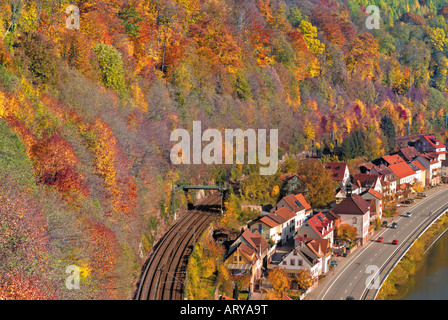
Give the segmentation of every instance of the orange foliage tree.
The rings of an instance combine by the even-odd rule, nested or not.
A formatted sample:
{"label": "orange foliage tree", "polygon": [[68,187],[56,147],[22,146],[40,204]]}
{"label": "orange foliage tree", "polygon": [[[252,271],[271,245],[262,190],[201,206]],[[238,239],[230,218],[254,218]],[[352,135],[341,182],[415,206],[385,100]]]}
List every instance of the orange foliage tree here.
{"label": "orange foliage tree", "polygon": [[33,163],[35,168],[36,174],[40,182],[49,185],[55,186],[60,192],[64,193],[72,191],[79,191],[86,195],[89,193],[85,185],[83,176],[77,173],[77,166],[79,162],[72,146],[58,134],[56,134],[48,138],[44,138],[33,146],[31,150]]}

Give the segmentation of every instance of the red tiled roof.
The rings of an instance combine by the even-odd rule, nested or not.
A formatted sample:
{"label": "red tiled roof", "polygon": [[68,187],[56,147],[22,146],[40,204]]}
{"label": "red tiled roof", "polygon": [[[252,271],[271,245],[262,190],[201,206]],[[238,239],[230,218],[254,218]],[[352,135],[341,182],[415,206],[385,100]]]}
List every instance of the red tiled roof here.
{"label": "red tiled roof", "polygon": [[282,207],[275,211],[275,213],[279,215],[288,221],[296,216],[294,212],[293,212],[289,209],[285,207]]}
{"label": "red tiled roof", "polygon": [[334,230],[334,224],[330,229],[329,227],[327,231],[321,232],[330,225],[331,221],[320,212],[318,214],[314,215],[307,220],[306,223],[316,231],[324,237],[325,236],[329,233]]}
{"label": "red tiled roof", "polygon": [[424,139],[430,143],[434,148],[442,148],[446,146],[442,144],[439,139],[438,139],[433,135],[427,135],[429,136],[424,136],[423,139]]}
{"label": "red tiled roof", "polygon": [[243,233],[241,236],[246,240],[255,251],[255,252],[259,253],[260,247],[262,252],[263,252],[267,249],[269,245],[259,232],[257,231],[252,232],[248,227]]}
{"label": "red tiled roof", "polygon": [[[288,205],[293,212],[297,212],[304,209],[304,204],[299,201],[295,196],[291,194],[282,198]],[[299,203],[295,202],[298,201]]]}
{"label": "red tiled roof", "polygon": [[326,253],[328,248],[328,243],[329,245],[328,239],[311,239],[313,240],[309,241],[306,243],[307,247],[311,249],[319,258],[323,257]]}
{"label": "red tiled roof", "polygon": [[264,223],[271,228],[272,228],[278,225],[279,223],[273,220],[268,216],[266,216],[262,217],[259,221],[260,221]]}
{"label": "red tiled roof", "polygon": [[332,171],[332,177],[334,181],[341,181],[343,180],[345,171],[347,167],[347,163],[325,163],[325,168]]}
{"label": "red tiled roof", "polygon": [[303,195],[304,194],[298,194],[296,195],[295,196],[295,197],[302,205],[303,206],[305,207],[305,210],[308,210],[312,209],[310,204],[308,203]]}
{"label": "red tiled roof", "polygon": [[380,200],[383,198],[383,195],[380,193],[371,188],[367,191],[367,192]]}
{"label": "red tiled roof", "polygon": [[400,163],[405,162],[405,160],[397,154],[393,155],[386,155],[382,157],[389,165],[389,166],[392,165]]}
{"label": "red tiled roof", "polygon": [[427,170],[426,169],[419,161],[415,160],[411,162],[413,164],[423,171]]}
{"label": "red tiled roof", "polygon": [[356,174],[354,177],[354,182],[357,183],[359,182],[359,185],[363,187],[369,186],[373,186],[376,183],[377,179],[380,179],[380,175],[370,174]]}
{"label": "red tiled roof", "polygon": [[415,174],[415,171],[405,162],[400,163],[394,164],[389,166],[389,168],[397,177],[401,179]]}
{"label": "red tiled roof", "polygon": [[406,148],[401,148],[399,152],[402,154],[404,159],[408,161],[411,161],[420,155],[418,154],[420,154],[415,147],[408,147]]}

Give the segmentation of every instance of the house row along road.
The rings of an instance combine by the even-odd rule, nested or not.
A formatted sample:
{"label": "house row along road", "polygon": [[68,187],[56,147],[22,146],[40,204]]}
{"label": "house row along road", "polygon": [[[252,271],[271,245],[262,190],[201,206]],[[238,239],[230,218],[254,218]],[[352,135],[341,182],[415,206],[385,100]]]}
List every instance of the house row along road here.
{"label": "house row along road", "polygon": [[[346,258],[340,259],[348,259],[335,268],[334,273],[329,280],[321,284],[323,287],[319,291],[317,299],[322,300],[344,300],[348,297],[352,297],[357,300],[362,299],[371,300],[375,298],[377,291],[374,286],[382,282],[391,270],[393,265],[427,226],[432,221],[436,219],[439,214],[448,208],[448,186],[444,185],[427,191],[428,197],[416,201],[413,205],[409,205],[399,208],[399,212],[393,221],[398,223],[398,228],[394,229],[390,227],[390,222],[387,228],[382,227],[379,231],[375,233],[371,240],[361,247],[351,255]],[[376,239],[381,236],[384,238],[384,242],[376,242]],[[409,217],[404,216],[406,212],[411,212],[413,216]],[[394,239],[399,241],[398,245],[391,244]],[[378,281],[374,278],[379,274]]]}

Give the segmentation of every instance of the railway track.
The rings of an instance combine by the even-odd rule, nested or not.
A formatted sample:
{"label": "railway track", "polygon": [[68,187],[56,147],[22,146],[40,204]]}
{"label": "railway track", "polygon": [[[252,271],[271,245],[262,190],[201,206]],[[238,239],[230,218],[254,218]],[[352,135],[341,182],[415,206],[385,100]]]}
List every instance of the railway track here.
{"label": "railway track", "polygon": [[195,243],[201,233],[206,229],[210,222],[218,216],[221,197],[219,193],[211,195],[192,210],[182,217],[162,238],[153,249],[151,254],[147,261],[139,284],[134,298],[138,300],[183,300],[184,283],[186,278],[186,270],[188,258],[191,253]]}

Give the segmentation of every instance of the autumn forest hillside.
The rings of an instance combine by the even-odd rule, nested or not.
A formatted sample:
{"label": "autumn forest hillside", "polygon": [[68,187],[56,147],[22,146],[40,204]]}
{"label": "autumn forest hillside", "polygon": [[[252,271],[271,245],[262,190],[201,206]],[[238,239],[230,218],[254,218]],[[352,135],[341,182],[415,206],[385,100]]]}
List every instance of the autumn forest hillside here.
{"label": "autumn forest hillside", "polygon": [[[448,136],[447,101],[448,51],[448,0],[237,0],[72,0],[0,0],[0,299],[131,299],[145,258],[157,239],[172,222],[170,202],[172,184],[179,181],[195,183],[220,183],[246,177],[243,194],[250,194],[257,201],[267,201],[278,177],[261,178],[249,166],[173,166],[170,161],[170,133],[177,128],[191,129],[194,120],[200,120],[203,128],[279,129],[280,158],[304,151],[331,152],[346,160],[362,157],[373,159],[394,150],[396,136],[432,132],[444,142]],[[65,285],[67,266],[79,267],[81,278],[80,290],[69,290]],[[380,9],[380,29],[366,29],[367,7],[375,3]],[[72,4],[79,8],[80,30],[67,28],[67,7]],[[185,198],[175,198],[177,208],[185,205]]]}

